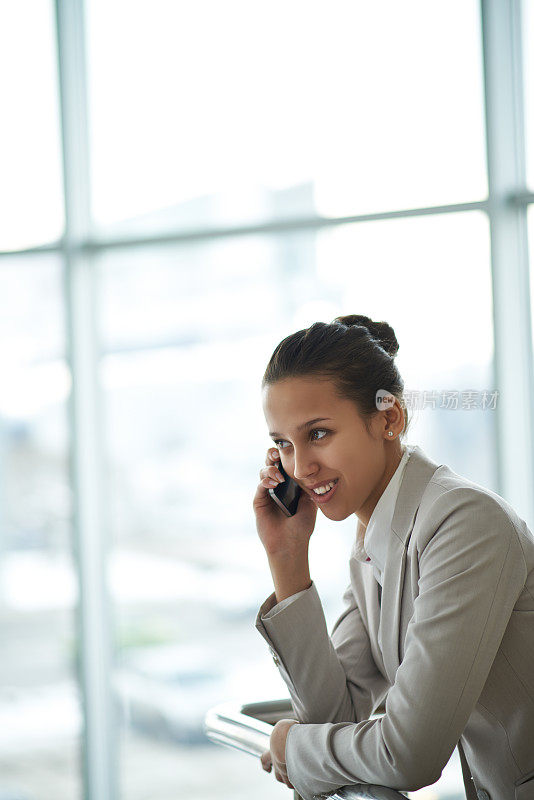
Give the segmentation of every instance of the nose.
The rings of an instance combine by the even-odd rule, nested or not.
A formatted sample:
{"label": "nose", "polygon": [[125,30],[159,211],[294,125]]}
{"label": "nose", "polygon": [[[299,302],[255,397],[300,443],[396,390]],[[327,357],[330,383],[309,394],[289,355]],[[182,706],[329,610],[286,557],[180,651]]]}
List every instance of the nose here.
{"label": "nose", "polygon": [[303,480],[308,478],[317,472],[317,464],[311,460],[309,453],[302,449],[297,455],[297,451],[295,448],[294,467],[294,477],[296,481]]}

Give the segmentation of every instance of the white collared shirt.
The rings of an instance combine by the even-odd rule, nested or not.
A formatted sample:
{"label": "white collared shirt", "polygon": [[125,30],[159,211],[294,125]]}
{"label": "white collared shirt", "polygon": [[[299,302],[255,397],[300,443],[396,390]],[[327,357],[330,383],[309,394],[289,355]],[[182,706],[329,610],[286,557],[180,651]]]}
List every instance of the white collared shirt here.
{"label": "white collared shirt", "polygon": [[402,457],[396,470],[379,499],[373,511],[368,524],[364,532],[364,538],[358,538],[353,547],[352,554],[355,558],[363,562],[371,562],[376,580],[382,585],[382,580],[386,559],[388,541],[391,534],[391,524],[397,498],[406,464],[415,447],[405,444]]}

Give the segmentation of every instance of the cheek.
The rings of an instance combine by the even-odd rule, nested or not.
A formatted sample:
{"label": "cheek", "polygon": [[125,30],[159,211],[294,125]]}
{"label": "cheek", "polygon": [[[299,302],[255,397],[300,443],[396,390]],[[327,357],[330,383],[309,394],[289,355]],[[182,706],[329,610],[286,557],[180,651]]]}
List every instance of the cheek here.
{"label": "cheek", "polygon": [[346,464],[343,474],[344,481],[351,490],[359,496],[364,496],[368,492],[370,480],[369,469],[364,463],[355,463],[352,460],[352,463]]}
{"label": "cheek", "polygon": [[365,473],[365,463],[358,458],[356,458],[353,451],[349,452],[339,453],[337,459],[332,459],[332,463],[335,463],[340,473],[342,473],[346,479],[351,482],[360,480],[362,475]]}

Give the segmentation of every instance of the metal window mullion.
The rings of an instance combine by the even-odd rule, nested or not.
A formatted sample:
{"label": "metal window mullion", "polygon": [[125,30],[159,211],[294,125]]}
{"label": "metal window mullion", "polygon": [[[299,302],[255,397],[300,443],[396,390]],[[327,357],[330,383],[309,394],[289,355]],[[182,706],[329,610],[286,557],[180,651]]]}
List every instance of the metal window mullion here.
{"label": "metal window mullion", "polygon": [[81,751],[84,800],[114,800],[118,797],[117,786],[116,732],[112,688],[112,607],[106,583],[108,533],[105,529],[103,504],[104,474],[102,409],[99,379],[99,361],[97,321],[97,289],[94,261],[82,245],[90,236],[89,149],[88,140],[84,16],[83,0],[56,0],[56,14],[66,226],[61,248],[64,256],[64,285],[67,325],[67,358],[72,378],[72,388],[68,405],[70,433],[70,473],[73,490],[73,531],[75,563],[78,578],[79,596],[76,610],[77,632],[77,666],[83,712]]}
{"label": "metal window mullion", "polygon": [[[401,209],[357,215],[326,218],[320,216],[269,221],[252,225],[238,225],[233,227],[186,229],[150,234],[130,235],[103,237],[89,236],[80,240],[70,242],[70,248],[73,253],[93,253],[104,250],[173,244],[186,244],[192,241],[199,242],[232,237],[289,233],[305,229],[314,230],[322,228],[363,222],[464,212],[474,210],[488,211],[488,200],[483,200],[455,204],[407,209]],[[38,256],[44,253],[63,253],[66,247],[62,241],[13,251],[0,251],[0,258],[12,258],[18,256]],[[509,200],[520,207],[534,203],[534,193],[526,191],[511,193]]]}
{"label": "metal window mullion", "polygon": [[[91,236],[71,242],[70,246],[74,252],[82,252],[92,253],[103,250],[148,246],[208,241],[232,237],[290,233],[294,231],[311,230],[362,222],[454,213],[476,210],[487,211],[487,200],[483,200],[438,206],[399,209],[355,215],[328,218],[319,216],[288,218],[261,222],[253,224],[219,227],[201,227],[193,229],[172,230],[155,233],[128,234],[121,236]],[[15,251],[0,251],[0,258],[21,255],[38,255],[44,252],[62,252],[64,248],[62,241],[48,245],[32,247]],[[518,202],[534,202],[534,195],[518,197]]]}
{"label": "metal window mullion", "polygon": [[499,392],[496,417],[497,433],[498,490],[530,525],[534,524],[534,427],[533,415],[534,371],[531,322],[527,221],[527,204],[517,199],[530,197],[526,187],[524,115],[523,106],[523,74],[521,40],[521,6],[519,0],[481,0],[489,194],[488,209],[490,224],[495,352],[494,364],[496,388]]}

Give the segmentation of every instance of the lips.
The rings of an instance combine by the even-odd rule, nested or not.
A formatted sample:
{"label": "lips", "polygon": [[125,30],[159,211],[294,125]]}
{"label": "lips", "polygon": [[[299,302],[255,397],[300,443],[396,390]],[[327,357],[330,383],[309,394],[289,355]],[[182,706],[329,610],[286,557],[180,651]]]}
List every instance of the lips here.
{"label": "lips", "polygon": [[313,494],[316,494],[313,490],[327,485],[333,481],[337,483],[338,482],[338,478],[332,478],[323,481],[319,483],[317,483],[310,487],[304,486],[305,489]]}
{"label": "lips", "polygon": [[328,492],[321,494],[317,494],[311,490],[308,490],[310,495],[316,504],[321,505],[326,503],[330,501],[332,497],[336,492],[339,482],[337,478],[334,485]]}

